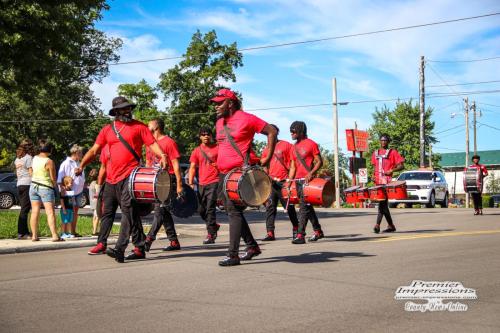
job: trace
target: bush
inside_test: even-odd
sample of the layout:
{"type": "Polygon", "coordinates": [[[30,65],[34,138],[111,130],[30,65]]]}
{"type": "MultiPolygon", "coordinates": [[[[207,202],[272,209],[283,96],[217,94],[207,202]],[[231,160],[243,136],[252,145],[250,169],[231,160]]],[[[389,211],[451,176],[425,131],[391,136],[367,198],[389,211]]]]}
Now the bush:
{"type": "Polygon", "coordinates": [[[491,196],[487,195],[483,195],[482,198],[482,205],[484,208],[488,208],[493,207],[493,198],[491,196]]]}

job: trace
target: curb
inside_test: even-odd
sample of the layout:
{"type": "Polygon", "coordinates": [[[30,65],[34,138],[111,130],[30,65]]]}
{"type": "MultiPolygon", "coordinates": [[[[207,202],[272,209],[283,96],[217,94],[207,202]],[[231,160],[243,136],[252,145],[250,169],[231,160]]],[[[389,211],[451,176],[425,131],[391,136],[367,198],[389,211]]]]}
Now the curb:
{"type": "MultiPolygon", "coordinates": [[[[83,240],[76,240],[60,242],[55,243],[51,243],[27,246],[17,246],[2,248],[0,248],[0,255],[5,254],[11,254],[33,252],[37,252],[55,250],[69,249],[73,248],[90,247],[96,245],[96,239],[87,239],[83,240]]],[[[116,239],[114,238],[110,240],[109,239],[108,244],[116,244],[116,239]]]]}

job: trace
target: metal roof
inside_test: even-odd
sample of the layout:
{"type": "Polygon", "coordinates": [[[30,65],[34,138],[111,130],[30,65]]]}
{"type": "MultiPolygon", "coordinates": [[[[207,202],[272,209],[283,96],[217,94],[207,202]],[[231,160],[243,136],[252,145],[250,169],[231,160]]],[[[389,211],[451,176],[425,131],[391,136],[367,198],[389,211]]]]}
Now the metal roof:
{"type": "MultiPolygon", "coordinates": [[[[461,153],[440,153],[441,157],[440,165],[443,167],[465,167],[465,152],[461,153]]],[[[491,165],[500,165],[500,150],[490,150],[488,151],[478,151],[477,153],[480,157],[480,163],[486,166],[491,165]]],[[[472,152],[469,153],[469,159],[475,154],[472,152]]],[[[471,161],[468,162],[471,164],[471,161]]]]}

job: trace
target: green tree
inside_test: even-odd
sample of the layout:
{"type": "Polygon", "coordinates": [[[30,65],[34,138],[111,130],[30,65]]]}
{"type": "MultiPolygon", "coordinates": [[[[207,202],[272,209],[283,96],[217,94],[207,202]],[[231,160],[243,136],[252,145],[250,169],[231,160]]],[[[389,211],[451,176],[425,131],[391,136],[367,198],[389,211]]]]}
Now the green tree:
{"type": "Polygon", "coordinates": [[[155,101],[158,97],[157,88],[150,86],[144,79],[136,84],[122,84],[118,86],[118,94],[125,97],[137,105],[134,112],[134,118],[146,123],[153,118],[164,116],[160,112],[155,104],[155,101]]]}
{"type": "MultiPolygon", "coordinates": [[[[405,169],[409,170],[418,168],[420,163],[420,155],[419,151],[420,143],[419,135],[420,131],[419,112],[419,106],[411,101],[405,102],[397,102],[393,111],[385,106],[380,110],[376,109],[373,115],[374,123],[369,130],[370,136],[369,152],[367,155],[367,164],[369,175],[373,175],[373,167],[370,160],[373,153],[376,149],[380,148],[379,137],[382,134],[388,134],[391,138],[390,148],[396,149],[405,159],[405,169]]],[[[426,146],[438,142],[432,133],[435,125],[431,119],[433,108],[428,108],[425,113],[425,131],[424,135],[426,146]]],[[[433,167],[439,167],[440,154],[432,154],[433,167]]]]}
{"type": "Polygon", "coordinates": [[[234,70],[242,65],[242,55],[238,52],[236,42],[229,45],[223,45],[218,42],[215,31],[211,31],[203,35],[199,30],[193,36],[182,61],[174,67],[161,75],[158,87],[163,94],[166,101],[170,101],[168,124],[173,136],[179,145],[182,153],[188,152],[195,148],[198,143],[197,133],[200,126],[214,126],[216,118],[213,108],[209,103],[209,99],[214,96],[217,90],[224,87],[221,82],[236,82],[234,70]]]}
{"type": "Polygon", "coordinates": [[[488,193],[492,193],[492,194],[496,193],[500,193],[500,178],[496,178],[495,175],[496,174],[492,171],[489,176],[488,178],[489,178],[486,184],[486,189],[488,193]]]}
{"type": "Polygon", "coordinates": [[[101,12],[110,8],[103,0],[62,1],[38,1],[0,1],[0,113],[3,121],[11,121],[0,124],[0,145],[8,150],[13,158],[16,144],[24,137],[29,137],[35,141],[40,138],[47,138],[55,144],[57,152],[54,157],[56,161],[63,158],[70,143],[87,144],[94,140],[96,126],[89,126],[89,120],[57,121],[61,119],[99,118],[99,104],[90,89],[91,82],[100,81],[108,72],[108,63],[119,60],[116,51],[121,45],[121,41],[107,36],[95,28],[95,22],[102,18],[101,12]]]}

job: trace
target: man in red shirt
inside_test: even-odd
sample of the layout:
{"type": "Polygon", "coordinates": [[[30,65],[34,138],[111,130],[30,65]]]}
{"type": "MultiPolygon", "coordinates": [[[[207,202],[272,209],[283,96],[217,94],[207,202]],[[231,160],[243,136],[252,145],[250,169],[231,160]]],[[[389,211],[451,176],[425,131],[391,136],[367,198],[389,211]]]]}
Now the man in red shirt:
{"type": "Polygon", "coordinates": [[[202,244],[214,244],[217,236],[217,232],[220,227],[216,222],[216,207],[218,190],[219,174],[217,166],[218,150],[218,146],[212,142],[212,130],[206,126],[199,129],[199,136],[201,143],[198,147],[193,150],[190,159],[190,165],[188,183],[194,189],[195,185],[194,180],[197,168],[198,170],[198,187],[199,207],[198,211],[202,219],[205,221],[207,229],[207,236],[202,244]]]}
{"type": "MultiPolygon", "coordinates": [[[[482,196],[481,192],[473,192],[472,194],[471,192],[473,199],[474,211],[474,215],[483,215],[482,206],[482,196]]],[[[479,164],[480,159],[480,155],[473,155],[472,160],[473,164],[468,167],[477,168],[479,168],[481,173],[481,177],[485,178],[488,174],[488,172],[485,166],[481,164],[479,164]]]]}
{"type": "MultiPolygon", "coordinates": [[[[392,180],[392,176],[394,172],[399,171],[403,169],[404,158],[395,150],[389,148],[390,138],[387,134],[380,135],[380,144],[382,149],[378,149],[373,152],[371,160],[372,164],[374,167],[374,180],[377,185],[384,185],[388,183],[392,180]]],[[[396,230],[389,210],[388,199],[379,202],[378,207],[378,212],[376,224],[374,227],[374,233],[380,233],[380,224],[384,215],[388,224],[388,228],[383,231],[386,232],[395,232],[396,230]]]]}
{"type": "MultiPolygon", "coordinates": [[[[163,120],[158,118],[153,120],[148,123],[148,127],[156,141],[159,145],[163,153],[167,155],[168,171],[171,177],[175,177],[173,184],[176,188],[177,195],[182,194],[182,181],[179,163],[180,154],[176,142],[164,133],[165,124],[163,120]]],[[[164,226],[170,245],[162,249],[165,251],[171,251],[180,250],[180,244],[178,240],[173,219],[170,211],[168,202],[156,203],[154,207],[154,219],[150,230],[146,238],[145,249],[148,253],[152,244],[156,238],[156,236],[162,225],[164,226]]],[[[148,146],[146,150],[146,166],[149,167],[159,166],[160,161],[148,146]]]]}
{"type": "MultiPolygon", "coordinates": [[[[275,129],[264,121],[257,117],[241,110],[241,103],[235,93],[228,89],[222,89],[210,100],[214,103],[218,119],[216,123],[216,136],[219,147],[217,165],[220,172],[219,179],[219,189],[223,190],[224,178],[232,169],[248,165],[248,157],[254,135],[259,132],[268,136],[269,155],[261,160],[261,165],[267,165],[273,156],[277,134],[275,129]]],[[[240,260],[249,260],[261,253],[260,249],[251,232],[243,213],[245,208],[236,205],[224,195],[224,205],[229,218],[229,224],[230,242],[227,257],[218,263],[222,266],[229,266],[240,265],[240,260]],[[238,257],[240,238],[244,240],[247,246],[244,256],[238,257]]]]}
{"type": "Polygon", "coordinates": [[[118,262],[123,263],[125,258],[124,254],[131,234],[135,249],[126,259],[131,260],[145,258],[144,248],[145,244],[145,237],[137,208],[134,204],[129,189],[129,175],[139,164],[143,145],[149,146],[152,150],[161,160],[161,164],[164,169],[167,165],[166,157],[145,124],[132,119],[132,114],[135,104],[130,103],[126,98],[120,96],[113,99],[109,115],[115,117],[113,123],[105,126],[100,132],[94,144],[86,154],[82,160],[80,167],[75,169],[75,174],[79,175],[87,165],[93,161],[105,145],[109,145],[109,158],[106,164],[106,180],[103,194],[104,202],[103,219],[107,219],[114,215],[117,205],[121,207],[122,214],[119,238],[114,249],[108,248],[106,253],[118,262]],[[120,139],[120,136],[132,149],[130,151],[120,139]]]}
{"type": "MultiPolygon", "coordinates": [[[[286,141],[278,139],[276,145],[274,153],[272,157],[267,171],[273,182],[273,190],[266,207],[266,224],[267,234],[263,241],[275,241],[275,220],[277,212],[277,208],[278,202],[281,202],[282,206],[287,209],[287,212],[293,227],[292,234],[295,239],[298,228],[298,223],[297,214],[294,205],[289,203],[283,199],[281,192],[283,185],[287,178],[294,178],[290,176],[290,170],[295,170],[295,162],[293,159],[293,145],[286,141]]],[[[268,154],[267,146],[262,153],[262,157],[266,157],[268,154]]],[[[276,130],[279,135],[279,128],[275,125],[271,124],[276,130]]]]}
{"type": "Polygon", "coordinates": [[[291,124],[290,129],[292,139],[297,141],[293,146],[292,157],[295,162],[295,168],[290,169],[290,179],[295,178],[298,194],[300,199],[299,218],[299,225],[297,235],[292,241],[293,244],[305,244],[305,240],[307,221],[310,220],[313,227],[314,233],[309,239],[309,241],[316,241],[325,237],[313,206],[305,202],[303,191],[303,186],[310,181],[321,167],[323,162],[321,156],[317,143],[307,137],[307,128],[305,123],[301,121],[296,121],[291,124]]]}

